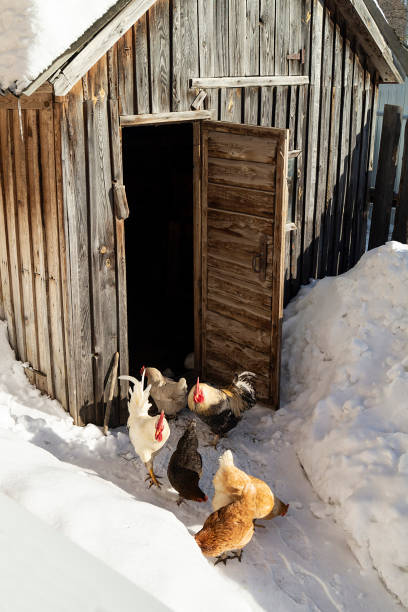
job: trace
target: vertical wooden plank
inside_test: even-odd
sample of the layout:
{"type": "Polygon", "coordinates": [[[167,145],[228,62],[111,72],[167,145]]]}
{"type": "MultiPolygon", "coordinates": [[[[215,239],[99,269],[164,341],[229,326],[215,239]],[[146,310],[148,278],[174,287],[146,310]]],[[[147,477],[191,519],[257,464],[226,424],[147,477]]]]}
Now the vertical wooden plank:
{"type": "MultiPolygon", "coordinates": [[[[89,191],[89,234],[91,277],[91,290],[93,321],[94,385],[95,393],[96,424],[103,424],[104,416],[104,394],[105,382],[114,353],[118,350],[118,341],[117,284],[115,258],[115,226],[112,197],[112,184],[108,102],[106,93],[108,89],[106,60],[102,58],[89,74],[91,100],[86,101],[87,117],[89,191]]],[[[114,424],[118,424],[118,406],[116,400],[112,405],[112,418],[114,424]]]]}
{"type": "Polygon", "coordinates": [[[353,67],[353,53],[351,49],[349,41],[345,38],[343,48],[343,69],[342,92],[340,126],[339,157],[339,171],[337,185],[336,202],[335,225],[333,245],[332,274],[334,275],[339,274],[341,253],[343,245],[344,231],[343,223],[346,191],[348,181],[350,157],[350,149],[349,145],[350,137],[350,128],[353,67]]]}
{"type": "Polygon", "coordinates": [[[25,118],[27,177],[32,238],[33,275],[36,317],[38,334],[38,362],[36,368],[47,375],[45,377],[37,376],[36,383],[41,390],[54,397],[54,389],[51,362],[50,335],[48,316],[49,309],[47,292],[48,282],[47,277],[48,273],[46,257],[44,233],[44,221],[42,211],[39,159],[39,134],[38,115],[40,111],[28,110],[24,112],[25,118]]]}
{"type": "Polygon", "coordinates": [[[15,203],[16,196],[14,189],[14,184],[12,160],[12,143],[10,133],[9,115],[13,112],[5,109],[0,109],[0,140],[1,154],[0,159],[4,184],[4,194],[5,214],[7,221],[7,231],[10,274],[16,336],[16,343],[14,347],[17,359],[26,361],[25,338],[23,320],[20,269],[21,269],[17,235],[17,213],[15,203]]]}
{"type": "MultiPolygon", "coordinates": [[[[245,39],[246,35],[246,0],[229,0],[228,7],[228,29],[229,35],[228,39],[229,49],[229,76],[238,76],[243,74],[245,69],[246,57],[245,39]]],[[[223,120],[238,123],[242,121],[243,90],[239,88],[228,88],[225,94],[223,109],[223,120]]]]}
{"type": "Polygon", "coordinates": [[[134,26],[134,54],[136,78],[136,111],[138,114],[151,113],[149,89],[149,66],[148,43],[147,20],[147,15],[145,14],[138,20],[134,26]]]}
{"type": "MultiPolygon", "coordinates": [[[[229,74],[229,35],[228,12],[228,0],[220,0],[215,3],[215,35],[216,45],[215,68],[215,76],[225,76],[229,74]]],[[[218,119],[223,119],[225,114],[227,90],[222,88],[218,91],[219,107],[218,119]]]]}
{"type": "Polygon", "coordinates": [[[349,269],[353,264],[353,251],[356,229],[356,216],[357,198],[362,140],[362,133],[361,126],[363,106],[364,80],[364,72],[357,55],[355,55],[353,81],[353,107],[350,136],[350,179],[349,181],[345,215],[345,246],[344,244],[341,272],[349,269]]]}
{"type": "Polygon", "coordinates": [[[308,143],[307,164],[305,182],[305,206],[303,236],[302,282],[307,282],[312,273],[313,253],[313,237],[315,210],[316,182],[317,178],[317,149],[316,144],[318,136],[320,101],[321,63],[322,45],[323,9],[322,0],[312,0],[312,38],[310,56],[310,76],[308,118],[308,143]]]}
{"type": "Polygon", "coordinates": [[[52,362],[55,396],[66,407],[68,403],[66,386],[67,382],[66,373],[65,342],[63,328],[63,312],[61,288],[58,211],[56,197],[56,184],[55,167],[53,110],[50,108],[39,112],[41,169],[42,167],[41,183],[43,206],[43,214],[45,229],[45,239],[47,259],[48,275],[49,316],[50,320],[52,362]]]}
{"type": "Polygon", "coordinates": [[[273,271],[271,349],[271,364],[272,368],[270,394],[275,409],[279,408],[280,386],[281,339],[282,335],[283,307],[283,297],[285,256],[285,227],[287,212],[287,186],[286,179],[288,172],[288,153],[289,135],[287,131],[280,139],[277,149],[276,166],[276,200],[273,233],[273,271]]]}
{"type": "MultiPolygon", "coordinates": [[[[196,0],[174,0],[173,5],[173,47],[172,51],[173,65],[172,108],[173,111],[189,110],[192,102],[196,95],[195,91],[189,89],[188,79],[190,74],[198,74],[199,68],[199,44],[197,14],[197,4],[196,0]]],[[[152,62],[155,58],[152,54],[152,62]]]]}
{"type": "MultiPolygon", "coordinates": [[[[2,290],[3,316],[7,322],[9,339],[11,345],[15,350],[16,346],[16,334],[12,293],[12,286],[10,275],[8,245],[7,228],[5,200],[3,194],[5,187],[4,181],[5,179],[3,172],[0,172],[0,273],[2,290]]],[[[1,110],[0,115],[1,118],[1,110]]]]}
{"type": "MultiPolygon", "coordinates": [[[[291,296],[296,295],[302,279],[302,254],[304,226],[304,201],[305,191],[304,187],[308,156],[308,142],[307,138],[308,116],[309,85],[307,85],[299,88],[299,95],[297,117],[297,124],[296,147],[302,151],[301,156],[297,161],[297,187],[295,193],[295,209],[293,218],[296,226],[296,231],[292,232],[291,239],[292,243],[291,262],[291,296]]],[[[312,52],[310,42],[311,14],[311,0],[301,0],[301,48],[305,48],[305,63],[302,68],[302,74],[309,74],[311,57],[312,52]]]]}
{"type": "MultiPolygon", "coordinates": [[[[301,132],[298,125],[303,119],[303,114],[300,107],[302,103],[301,98],[303,95],[303,87],[292,87],[288,88],[289,95],[288,118],[289,138],[289,150],[297,149],[301,150],[303,145],[300,138],[301,132]]],[[[302,0],[298,0],[289,4],[289,53],[298,53],[302,47],[302,0]]],[[[298,176],[302,162],[302,156],[290,160],[288,183],[288,210],[287,221],[295,222],[297,195],[299,185],[298,176]]],[[[297,237],[294,231],[287,233],[285,240],[285,277],[284,300],[285,304],[290,300],[293,283],[291,277],[294,266],[292,268],[292,257],[295,257],[296,243],[297,237]]],[[[295,60],[288,61],[288,73],[291,75],[298,75],[302,73],[303,66],[299,61],[295,60]]]]}
{"type": "MultiPolygon", "coordinates": [[[[260,27],[259,22],[259,3],[252,0],[246,0],[246,22],[245,45],[245,53],[244,57],[245,67],[244,75],[255,75],[259,74],[260,67],[259,56],[259,31],[260,27]]],[[[254,87],[244,89],[244,124],[258,125],[259,88],[254,87]]]]}
{"type": "Polygon", "coordinates": [[[353,265],[357,262],[361,255],[365,251],[366,237],[365,213],[367,205],[368,193],[368,180],[369,174],[368,170],[370,139],[371,133],[373,93],[370,73],[366,70],[364,76],[364,110],[362,116],[362,123],[361,127],[362,139],[361,155],[359,173],[359,180],[356,209],[357,225],[357,232],[354,243],[354,250],[353,265]]]}
{"type": "MultiPolygon", "coordinates": [[[[379,87],[377,77],[375,74],[371,79],[371,94],[372,98],[371,105],[371,117],[369,141],[368,162],[367,185],[367,191],[371,183],[371,177],[373,172],[375,148],[376,137],[377,115],[379,95],[379,87]]],[[[369,205],[368,193],[367,193],[364,205],[363,221],[362,228],[362,236],[360,249],[360,256],[366,251],[366,245],[369,205]]]]}
{"type": "Polygon", "coordinates": [[[207,196],[208,178],[208,131],[205,129],[201,129],[201,222],[201,333],[201,359],[202,375],[205,379],[207,375],[207,366],[206,349],[207,343],[206,339],[207,327],[206,319],[207,315],[208,285],[208,244],[207,237],[208,215],[208,200],[207,196]]]}
{"type": "Polygon", "coordinates": [[[335,222],[335,210],[338,180],[338,165],[339,143],[340,132],[339,125],[339,119],[341,115],[342,83],[343,49],[343,40],[339,26],[335,23],[333,32],[334,40],[334,54],[331,97],[330,120],[330,130],[328,160],[328,171],[326,197],[326,202],[325,207],[326,211],[323,243],[322,264],[321,271],[322,275],[327,275],[332,270],[333,249],[335,222]]]}
{"type": "MultiPolygon", "coordinates": [[[[150,60],[151,89],[152,111],[154,113],[170,111],[170,42],[169,19],[169,0],[159,0],[149,9],[150,60]]],[[[188,54],[188,50],[184,48],[183,52],[188,54]]]]}
{"type": "MultiPolygon", "coordinates": [[[[23,113],[14,110],[9,112],[12,125],[12,141],[14,164],[15,193],[17,209],[17,237],[20,254],[20,268],[21,290],[26,352],[25,358],[35,369],[39,369],[38,364],[36,317],[34,298],[31,251],[32,245],[31,233],[29,221],[26,162],[25,161],[25,141],[23,113]]],[[[27,370],[27,375],[31,383],[36,384],[36,377],[27,370]]]]}
{"type": "Polygon", "coordinates": [[[383,123],[377,172],[369,242],[369,250],[383,244],[388,240],[389,227],[394,188],[395,178],[397,166],[397,155],[402,123],[402,107],[391,105],[384,105],[384,112],[383,123]]]}
{"type": "Polygon", "coordinates": [[[58,220],[58,227],[60,258],[60,266],[63,318],[63,328],[65,347],[67,399],[68,405],[64,406],[70,413],[76,420],[76,398],[77,378],[76,365],[74,359],[74,350],[72,318],[72,305],[70,301],[70,268],[67,253],[67,244],[68,240],[64,220],[63,177],[62,160],[62,105],[56,102],[53,109],[54,117],[54,132],[56,195],[58,220]]]}
{"type": "Polygon", "coordinates": [[[134,76],[133,41],[133,28],[131,28],[118,40],[117,45],[118,67],[118,92],[121,110],[121,114],[134,114],[136,111],[135,107],[134,76]]]}
{"type": "MultiPolygon", "coordinates": [[[[120,357],[119,366],[119,374],[129,374],[128,344],[127,321],[127,295],[126,272],[125,235],[124,221],[115,219],[116,270],[116,289],[117,309],[118,349],[120,357]]],[[[109,105],[111,149],[112,176],[119,181],[123,182],[122,148],[121,144],[118,105],[116,100],[108,100],[109,105]]],[[[113,415],[113,419],[122,423],[126,422],[127,418],[127,400],[128,384],[124,381],[120,381],[119,386],[119,409],[118,413],[113,415]]]]}
{"type": "Polygon", "coordinates": [[[201,293],[202,285],[202,211],[201,188],[201,153],[200,134],[201,130],[199,122],[194,122],[193,127],[193,154],[194,158],[193,183],[194,202],[193,215],[194,249],[194,343],[195,367],[200,373],[202,369],[202,297],[201,293]]]}
{"type": "MultiPolygon", "coordinates": [[[[260,0],[260,75],[268,75],[273,74],[274,68],[275,40],[275,0],[260,0]]],[[[267,87],[262,87],[260,94],[260,124],[263,126],[272,126],[273,97],[273,88],[267,87]]]]}
{"type": "MultiPolygon", "coordinates": [[[[290,14],[289,12],[291,3],[286,0],[276,0],[276,13],[275,42],[274,75],[287,75],[289,71],[289,66],[287,56],[289,52],[290,38],[290,14]]],[[[275,116],[273,126],[281,128],[288,128],[287,120],[288,106],[288,86],[281,86],[276,88],[275,116]]]]}
{"type": "MultiPolygon", "coordinates": [[[[199,44],[199,72],[201,77],[210,77],[215,76],[216,48],[215,28],[216,18],[216,3],[212,0],[198,0],[198,22],[199,44]]],[[[218,91],[210,88],[207,92],[207,97],[205,101],[205,108],[218,110],[218,91]]]]}
{"type": "Polygon", "coordinates": [[[401,170],[401,177],[399,189],[399,201],[396,214],[392,239],[400,242],[406,244],[408,243],[408,121],[406,121],[404,133],[404,140],[400,146],[403,147],[403,154],[401,170]]]}
{"type": "Polygon", "coordinates": [[[72,394],[72,402],[71,413],[77,425],[82,425],[95,418],[92,361],[92,352],[89,267],[88,206],[83,107],[83,95],[81,83],[78,83],[71,91],[66,102],[62,103],[62,161],[65,219],[65,233],[67,237],[68,263],[69,301],[71,318],[69,322],[72,336],[74,359],[77,375],[75,388],[70,390],[72,394]]]}
{"type": "Polygon", "coordinates": [[[328,163],[330,132],[330,119],[332,88],[333,56],[333,41],[334,27],[327,8],[324,13],[322,55],[321,92],[320,108],[317,168],[315,216],[314,229],[313,272],[313,277],[321,277],[323,265],[322,263],[325,222],[327,213],[326,206],[327,180],[329,167],[328,163]]]}

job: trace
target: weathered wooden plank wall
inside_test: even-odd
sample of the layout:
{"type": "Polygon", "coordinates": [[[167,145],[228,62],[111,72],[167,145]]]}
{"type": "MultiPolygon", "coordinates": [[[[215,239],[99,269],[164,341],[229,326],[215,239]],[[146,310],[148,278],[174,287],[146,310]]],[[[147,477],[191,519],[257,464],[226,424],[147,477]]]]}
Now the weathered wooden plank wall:
{"type": "MultiPolygon", "coordinates": [[[[121,171],[118,115],[182,111],[189,111],[198,90],[189,88],[189,79],[194,77],[274,75],[307,75],[311,84],[293,86],[209,89],[204,108],[215,109],[219,120],[290,128],[290,149],[301,149],[299,157],[293,161],[293,175],[289,206],[289,220],[295,223],[297,229],[287,234],[285,287],[287,299],[296,294],[300,285],[311,277],[342,272],[355,263],[361,254],[365,228],[367,167],[372,159],[372,120],[377,88],[363,56],[358,55],[347,35],[346,26],[325,0],[158,0],[154,6],[129,30],[55,108],[61,125],[64,216],[67,240],[67,293],[64,299],[68,322],[65,342],[71,346],[69,353],[77,365],[76,373],[69,372],[77,406],[82,407],[77,422],[100,421],[104,383],[114,351],[120,350],[120,373],[126,373],[127,361],[125,260],[123,222],[115,218],[112,203],[111,182],[121,171]],[[306,62],[287,58],[287,54],[297,54],[303,48],[306,62]]],[[[3,306],[6,317],[12,303],[20,308],[25,296],[10,283],[2,282],[3,306]]],[[[18,346],[26,350],[25,333],[16,320],[11,328],[18,346]]],[[[119,422],[118,404],[113,403],[112,423],[119,422]]],[[[10,259],[9,267],[20,266],[20,259],[10,259]]],[[[16,232],[15,224],[10,223],[10,232],[16,232]]],[[[0,255],[10,257],[5,248],[0,255]]]]}
{"type": "Polygon", "coordinates": [[[62,282],[65,259],[63,255],[64,243],[64,232],[60,225],[57,203],[57,161],[54,144],[54,123],[51,87],[45,84],[32,98],[28,98],[20,110],[15,108],[15,97],[7,96],[0,100],[0,240],[2,313],[8,324],[9,338],[18,359],[29,363],[32,368],[26,370],[30,381],[47,394],[58,399],[65,407],[69,408],[69,398],[67,384],[67,371],[62,282]]]}

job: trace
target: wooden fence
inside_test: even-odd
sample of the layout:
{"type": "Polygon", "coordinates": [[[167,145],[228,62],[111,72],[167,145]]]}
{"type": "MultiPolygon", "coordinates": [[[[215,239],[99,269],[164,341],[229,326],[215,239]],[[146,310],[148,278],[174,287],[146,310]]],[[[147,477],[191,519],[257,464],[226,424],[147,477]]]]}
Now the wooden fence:
{"type": "Polygon", "coordinates": [[[408,122],[406,122],[403,140],[401,139],[403,116],[403,107],[385,104],[384,110],[375,186],[371,193],[371,198],[373,205],[368,248],[372,249],[385,243],[391,235],[393,240],[397,240],[404,243],[408,243],[408,122]],[[394,193],[398,163],[399,147],[403,150],[399,186],[397,193],[394,193]],[[395,216],[392,215],[392,210],[395,206],[395,216]]]}

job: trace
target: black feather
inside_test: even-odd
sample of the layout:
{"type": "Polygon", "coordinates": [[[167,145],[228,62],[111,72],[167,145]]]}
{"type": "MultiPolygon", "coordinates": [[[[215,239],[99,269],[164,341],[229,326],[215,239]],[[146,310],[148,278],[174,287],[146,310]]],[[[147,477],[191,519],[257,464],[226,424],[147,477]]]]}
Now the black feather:
{"type": "Polygon", "coordinates": [[[198,452],[198,441],[196,433],[196,425],[195,421],[191,421],[182,436],[178,442],[177,447],[172,456],[169,463],[167,472],[168,478],[172,486],[177,490],[181,497],[187,499],[196,500],[200,498],[204,499],[205,495],[198,485],[202,472],[202,460],[201,456],[198,452]]]}

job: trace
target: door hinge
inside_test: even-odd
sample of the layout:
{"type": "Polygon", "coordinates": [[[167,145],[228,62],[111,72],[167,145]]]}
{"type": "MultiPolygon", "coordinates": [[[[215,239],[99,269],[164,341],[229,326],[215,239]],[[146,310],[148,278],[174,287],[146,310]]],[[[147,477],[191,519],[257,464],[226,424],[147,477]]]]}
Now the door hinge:
{"type": "Polygon", "coordinates": [[[287,55],[287,60],[292,60],[301,62],[302,66],[305,62],[305,50],[303,47],[299,52],[290,54],[287,55]]]}

